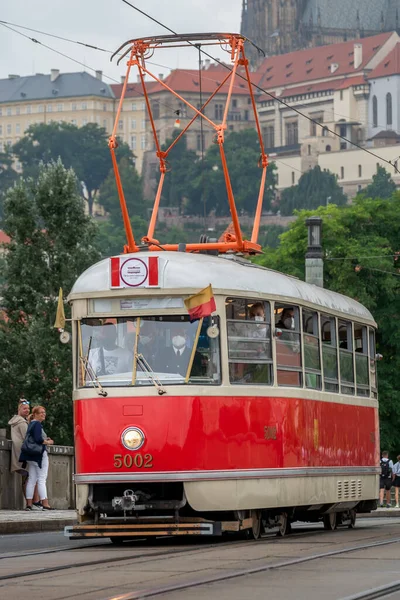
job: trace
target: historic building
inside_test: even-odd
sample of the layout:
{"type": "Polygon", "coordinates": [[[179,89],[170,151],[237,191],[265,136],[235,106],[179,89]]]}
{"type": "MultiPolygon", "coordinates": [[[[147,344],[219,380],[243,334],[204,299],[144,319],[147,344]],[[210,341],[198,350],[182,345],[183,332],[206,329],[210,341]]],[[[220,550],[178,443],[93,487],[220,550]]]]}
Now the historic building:
{"type": "MultiPolygon", "coordinates": [[[[295,50],[318,46],[371,36],[384,32],[399,30],[400,24],[400,0],[243,0],[241,32],[269,55],[286,53],[295,50]]],[[[257,52],[250,46],[248,50],[249,57],[253,64],[257,64],[257,52]]]]}

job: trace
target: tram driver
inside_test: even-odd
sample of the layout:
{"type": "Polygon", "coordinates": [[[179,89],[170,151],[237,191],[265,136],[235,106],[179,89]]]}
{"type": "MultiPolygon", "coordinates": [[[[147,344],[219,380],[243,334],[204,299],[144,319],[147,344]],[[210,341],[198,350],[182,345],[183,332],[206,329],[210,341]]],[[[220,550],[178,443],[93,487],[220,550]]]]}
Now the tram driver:
{"type": "Polygon", "coordinates": [[[98,376],[111,375],[129,372],[132,368],[133,355],[128,348],[123,348],[117,345],[117,333],[116,326],[112,323],[106,323],[98,329],[98,334],[96,338],[96,348],[90,349],[89,362],[97,377],[98,376]]]}

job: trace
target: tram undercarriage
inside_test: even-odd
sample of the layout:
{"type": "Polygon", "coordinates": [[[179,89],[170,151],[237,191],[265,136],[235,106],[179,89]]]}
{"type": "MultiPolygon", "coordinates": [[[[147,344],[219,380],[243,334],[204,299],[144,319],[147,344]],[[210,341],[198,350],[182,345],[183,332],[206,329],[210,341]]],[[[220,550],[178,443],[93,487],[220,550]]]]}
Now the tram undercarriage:
{"type": "Polygon", "coordinates": [[[88,486],[87,504],[79,510],[78,524],[65,528],[65,535],[70,538],[109,537],[115,544],[131,538],[188,535],[201,535],[218,536],[229,533],[243,534],[247,538],[258,539],[262,533],[275,530],[278,535],[283,536],[291,532],[291,523],[298,521],[313,523],[323,522],[325,530],[333,530],[340,526],[354,527],[357,512],[369,512],[377,508],[377,502],[373,500],[328,503],[312,505],[243,510],[198,512],[191,507],[186,497],[183,482],[151,483],[144,485],[112,484],[88,486]]]}

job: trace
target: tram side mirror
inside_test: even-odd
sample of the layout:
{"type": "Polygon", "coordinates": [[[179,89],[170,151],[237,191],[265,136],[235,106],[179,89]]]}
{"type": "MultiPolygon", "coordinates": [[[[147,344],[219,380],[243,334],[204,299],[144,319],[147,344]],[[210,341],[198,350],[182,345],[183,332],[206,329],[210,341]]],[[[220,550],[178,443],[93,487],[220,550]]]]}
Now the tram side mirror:
{"type": "Polygon", "coordinates": [[[212,339],[214,339],[218,337],[219,335],[219,328],[216,326],[218,325],[213,325],[207,328],[207,336],[212,339]]]}
{"type": "Polygon", "coordinates": [[[60,342],[64,344],[70,343],[69,342],[71,337],[69,332],[65,331],[62,331],[60,334],[60,342]]]}
{"type": "Polygon", "coordinates": [[[378,353],[375,356],[376,363],[377,362],[383,360],[383,355],[378,353]]]}

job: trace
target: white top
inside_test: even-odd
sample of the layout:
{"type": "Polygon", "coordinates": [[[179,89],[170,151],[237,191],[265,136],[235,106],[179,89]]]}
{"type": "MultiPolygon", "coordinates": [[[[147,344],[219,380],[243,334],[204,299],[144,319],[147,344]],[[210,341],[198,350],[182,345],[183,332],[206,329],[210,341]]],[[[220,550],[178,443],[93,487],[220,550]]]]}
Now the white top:
{"type": "MultiPolygon", "coordinates": [[[[249,296],[256,293],[272,297],[283,297],[287,301],[305,301],[316,305],[320,308],[343,313],[354,318],[361,318],[375,325],[374,319],[369,311],[356,300],[302,281],[298,279],[254,264],[247,260],[232,254],[217,256],[179,252],[145,252],[123,255],[123,259],[159,256],[159,284],[157,289],[151,289],[151,294],[164,291],[188,294],[193,294],[211,284],[215,293],[238,293],[249,296]]],[[[110,259],[105,259],[86,270],[76,281],[69,296],[69,301],[79,297],[101,295],[114,296],[116,292],[110,288],[110,259]]],[[[150,290],[138,288],[123,288],[124,296],[136,296],[150,290]]]]}

